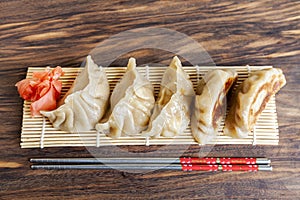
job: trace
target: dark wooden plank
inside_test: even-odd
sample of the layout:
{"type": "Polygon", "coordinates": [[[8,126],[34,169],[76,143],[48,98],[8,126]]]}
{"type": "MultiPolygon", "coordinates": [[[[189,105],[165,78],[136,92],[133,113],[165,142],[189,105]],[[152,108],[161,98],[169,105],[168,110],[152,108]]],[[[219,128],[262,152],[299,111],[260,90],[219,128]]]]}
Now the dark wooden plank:
{"type": "MultiPolygon", "coordinates": [[[[69,199],[133,198],[173,199],[186,198],[192,199],[235,198],[288,198],[295,199],[299,194],[299,134],[300,127],[299,97],[300,15],[300,3],[296,1],[273,1],[269,0],[255,1],[211,1],[178,1],[174,2],[164,1],[84,1],[78,2],[69,0],[39,1],[0,1],[1,12],[0,17],[0,121],[0,162],[20,166],[16,168],[0,168],[0,199],[56,199],[60,198],[69,199]],[[272,65],[283,68],[288,84],[276,97],[280,134],[280,144],[276,146],[224,145],[215,146],[208,156],[267,156],[273,160],[274,172],[242,173],[215,173],[160,171],[138,174],[113,170],[105,171],[56,171],[30,170],[28,159],[32,157],[77,157],[90,157],[89,151],[83,148],[20,149],[20,132],[22,116],[22,102],[13,84],[25,77],[27,66],[80,66],[83,59],[96,45],[113,35],[127,30],[145,27],[168,28],[188,35],[203,46],[217,65],[272,65]]],[[[160,50],[142,49],[124,54],[115,61],[111,65],[125,65],[129,56],[135,56],[139,64],[152,63],[168,64],[173,54],[160,50]]],[[[136,153],[145,152],[154,152],[161,147],[155,146],[148,147],[120,147],[124,150],[136,153]]],[[[197,156],[205,149],[194,145],[188,148],[183,155],[188,156],[197,156]]],[[[168,156],[175,156],[178,147],[174,146],[164,154],[168,156]]],[[[109,152],[111,147],[105,147],[102,152],[109,152]]],[[[182,45],[183,50],[188,47],[182,45]]]]}

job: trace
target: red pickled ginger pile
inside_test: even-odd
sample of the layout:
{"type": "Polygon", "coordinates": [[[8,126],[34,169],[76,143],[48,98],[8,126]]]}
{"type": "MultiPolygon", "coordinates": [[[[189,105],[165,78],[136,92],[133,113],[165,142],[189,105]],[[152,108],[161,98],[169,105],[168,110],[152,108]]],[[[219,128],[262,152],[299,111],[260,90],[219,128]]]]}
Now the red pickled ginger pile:
{"type": "Polygon", "coordinates": [[[62,83],[58,80],[64,73],[61,67],[57,66],[56,68],[52,69],[48,66],[45,71],[41,72],[33,72],[32,79],[25,79],[18,82],[16,86],[20,95],[23,99],[32,101],[30,109],[31,109],[31,116],[39,116],[41,110],[48,111],[56,109],[57,105],[57,101],[60,96],[62,85],[62,83]]]}

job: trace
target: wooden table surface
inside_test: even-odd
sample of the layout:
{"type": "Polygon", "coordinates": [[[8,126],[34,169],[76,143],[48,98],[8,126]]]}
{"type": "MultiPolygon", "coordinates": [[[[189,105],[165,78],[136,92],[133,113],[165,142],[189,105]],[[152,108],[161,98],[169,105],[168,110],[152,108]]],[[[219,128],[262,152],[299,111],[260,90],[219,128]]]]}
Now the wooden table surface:
{"type": "MultiPolygon", "coordinates": [[[[237,1],[233,0],[203,1],[138,1],[82,1],[62,0],[48,1],[16,0],[10,1],[0,1],[0,77],[0,187],[0,199],[109,199],[113,198],[140,199],[150,198],[157,199],[221,199],[242,198],[297,199],[300,195],[299,159],[300,129],[299,91],[300,35],[300,2],[287,0],[237,1]],[[280,136],[279,146],[223,145],[215,145],[208,156],[259,156],[272,158],[273,171],[252,173],[246,172],[209,173],[172,171],[154,171],[147,173],[131,173],[114,170],[101,171],[89,170],[67,170],[63,171],[31,170],[28,159],[34,157],[91,157],[89,151],[84,148],[64,148],[20,149],[20,139],[22,112],[22,102],[13,84],[24,78],[28,66],[80,66],[83,59],[97,44],[114,35],[124,31],[143,27],[166,28],[186,34],[203,46],[217,65],[271,65],[282,68],[286,76],[287,84],[276,96],[280,136]]],[[[165,51],[149,49],[143,49],[127,53],[116,60],[112,65],[124,65],[128,56],[135,56],[140,64],[153,62],[167,64],[173,54],[165,51]]],[[[131,152],[148,152],[158,150],[157,146],[146,147],[142,146],[136,147],[121,147],[131,152]]],[[[198,156],[202,148],[193,144],[185,151],[184,156],[198,156]]],[[[170,157],[176,155],[176,145],[166,153],[170,157]]],[[[103,151],[109,151],[111,147],[103,147],[103,151]]]]}

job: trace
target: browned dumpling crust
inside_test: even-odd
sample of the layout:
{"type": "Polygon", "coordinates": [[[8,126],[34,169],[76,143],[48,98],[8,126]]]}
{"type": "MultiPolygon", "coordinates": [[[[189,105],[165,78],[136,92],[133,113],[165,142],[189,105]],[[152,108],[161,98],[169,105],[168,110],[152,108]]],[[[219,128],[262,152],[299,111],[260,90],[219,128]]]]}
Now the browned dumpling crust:
{"type": "Polygon", "coordinates": [[[192,116],[191,123],[191,127],[192,133],[196,141],[201,144],[205,144],[214,138],[217,134],[221,119],[225,113],[226,107],[226,95],[233,84],[236,80],[237,74],[234,70],[223,70],[217,69],[208,72],[198,84],[194,104],[194,110],[192,116]]]}
{"type": "Polygon", "coordinates": [[[272,95],[276,94],[286,83],[286,80],[281,69],[275,68],[271,68],[254,72],[238,87],[232,99],[232,105],[228,114],[225,121],[224,133],[232,137],[237,138],[242,138],[247,137],[252,130],[257,120],[262,112],[265,108],[272,95]]]}

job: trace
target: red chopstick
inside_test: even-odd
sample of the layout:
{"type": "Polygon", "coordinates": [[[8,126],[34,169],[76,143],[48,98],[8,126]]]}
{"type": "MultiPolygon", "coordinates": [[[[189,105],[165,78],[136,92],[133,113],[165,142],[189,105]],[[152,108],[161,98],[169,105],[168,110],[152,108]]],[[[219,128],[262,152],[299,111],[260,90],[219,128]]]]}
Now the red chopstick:
{"type": "Polygon", "coordinates": [[[110,169],[125,170],[139,171],[148,170],[171,170],[194,171],[224,171],[222,172],[231,171],[254,171],[252,172],[259,171],[272,171],[272,167],[269,165],[208,165],[186,164],[172,164],[168,165],[158,164],[113,164],[109,165],[99,164],[88,164],[90,165],[84,164],[80,165],[80,164],[67,165],[55,164],[46,164],[42,165],[38,164],[38,165],[35,164],[31,166],[32,169],[63,170],[81,169],[98,170],[106,170],[110,169]]]}
{"type": "Polygon", "coordinates": [[[217,158],[213,157],[198,158],[194,157],[169,158],[164,158],[142,157],[137,157],[135,158],[129,157],[125,158],[34,158],[30,159],[30,162],[35,163],[53,163],[68,164],[72,163],[81,164],[99,164],[103,163],[108,164],[139,163],[162,164],[168,164],[172,163],[177,164],[227,164],[225,165],[232,164],[244,164],[248,165],[259,164],[269,164],[272,162],[266,158],[249,158],[245,157],[241,158],[235,157],[221,157],[217,158]]]}
{"type": "Polygon", "coordinates": [[[103,170],[107,169],[130,170],[158,170],[162,169],[167,170],[200,171],[271,171],[270,160],[266,158],[193,158],[189,157],[175,158],[156,158],[142,157],[140,158],[33,158],[29,160],[34,164],[30,166],[33,169],[98,169],[103,170]]]}

